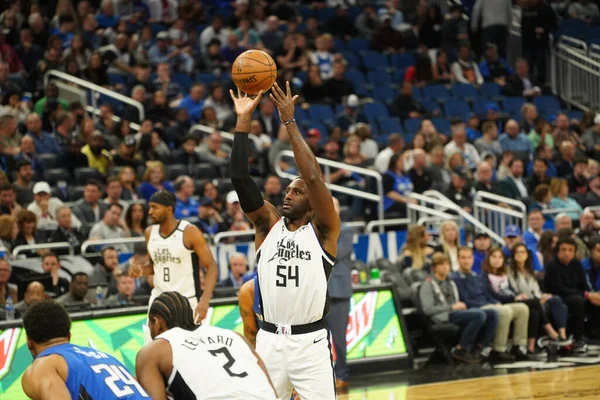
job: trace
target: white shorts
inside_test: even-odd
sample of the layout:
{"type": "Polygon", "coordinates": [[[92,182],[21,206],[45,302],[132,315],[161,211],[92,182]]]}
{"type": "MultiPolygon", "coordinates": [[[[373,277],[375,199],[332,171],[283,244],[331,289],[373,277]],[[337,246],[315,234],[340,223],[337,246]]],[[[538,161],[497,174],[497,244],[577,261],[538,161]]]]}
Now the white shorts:
{"type": "Polygon", "coordinates": [[[283,335],[271,333],[260,329],[256,339],[256,350],[264,362],[276,391],[279,400],[289,400],[293,389],[295,389],[302,400],[336,400],[335,381],[328,330],[322,329],[311,333],[295,335],[283,335]]]}
{"type": "MultiPolygon", "coordinates": [[[[148,326],[148,317],[146,323],[143,328],[144,336],[144,344],[149,344],[152,340],[148,326]]],[[[150,308],[153,302],[153,301],[163,292],[153,287],[151,294],[148,305],[148,312],[150,308]]],[[[194,297],[188,299],[193,312],[194,312],[199,301],[194,297]]]]}

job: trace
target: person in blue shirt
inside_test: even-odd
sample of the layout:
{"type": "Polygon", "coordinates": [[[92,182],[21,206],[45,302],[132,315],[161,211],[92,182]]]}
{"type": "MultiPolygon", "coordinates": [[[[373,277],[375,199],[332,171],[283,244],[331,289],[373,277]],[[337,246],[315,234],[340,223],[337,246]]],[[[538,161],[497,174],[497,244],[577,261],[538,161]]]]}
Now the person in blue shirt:
{"type": "MultiPolygon", "coordinates": [[[[518,243],[522,243],[523,239],[521,229],[516,225],[508,225],[504,231],[504,238],[506,245],[501,249],[506,259],[510,259],[512,256],[512,250],[514,246],[518,243]]],[[[536,273],[540,273],[544,271],[543,265],[541,263],[537,255],[537,248],[533,247],[527,246],[532,254],[532,258],[533,268],[536,273]]]]}
{"type": "Polygon", "coordinates": [[[526,135],[520,131],[519,123],[512,119],[506,122],[505,131],[499,138],[499,142],[501,145],[504,152],[509,151],[513,153],[514,157],[523,160],[528,160],[532,152],[531,143],[526,135]]]}
{"type": "Polygon", "coordinates": [[[413,190],[413,185],[409,177],[404,174],[404,164],[401,154],[396,153],[392,156],[389,163],[388,170],[382,177],[383,189],[385,195],[384,200],[384,210],[386,214],[386,218],[402,217],[406,216],[407,209],[406,204],[411,200],[407,197],[413,190]]]}
{"type": "Polygon", "coordinates": [[[487,252],[491,249],[492,243],[488,233],[480,232],[475,235],[474,240],[474,248],[473,253],[474,261],[472,271],[478,274],[481,273],[481,267],[483,262],[487,255],[487,252]]]}
{"type": "Polygon", "coordinates": [[[194,193],[195,189],[194,181],[188,176],[181,176],[176,179],[174,183],[175,193],[177,199],[175,211],[175,219],[181,219],[198,216],[198,210],[199,202],[192,197],[194,193]]]}
{"type": "Polygon", "coordinates": [[[534,252],[537,247],[540,237],[543,232],[544,228],[545,218],[541,210],[537,209],[533,209],[528,214],[528,229],[523,235],[523,241],[530,251],[534,252]]]}
{"type": "Polygon", "coordinates": [[[584,259],[582,262],[586,275],[587,283],[591,291],[600,292],[600,239],[595,239],[590,243],[591,253],[591,257],[584,259]]]}
{"type": "Polygon", "coordinates": [[[44,300],[32,306],[22,319],[27,338],[27,344],[34,360],[22,376],[22,387],[28,398],[50,400],[79,399],[128,400],[151,399],[122,363],[112,356],[88,347],[74,345],[69,343],[71,336],[71,320],[66,310],[59,304],[51,300],[44,300]]]}
{"type": "Polygon", "coordinates": [[[188,96],[182,99],[179,105],[180,110],[182,108],[187,110],[189,118],[192,122],[198,122],[200,119],[204,104],[204,100],[205,86],[203,83],[195,83],[191,88],[188,96]]]}

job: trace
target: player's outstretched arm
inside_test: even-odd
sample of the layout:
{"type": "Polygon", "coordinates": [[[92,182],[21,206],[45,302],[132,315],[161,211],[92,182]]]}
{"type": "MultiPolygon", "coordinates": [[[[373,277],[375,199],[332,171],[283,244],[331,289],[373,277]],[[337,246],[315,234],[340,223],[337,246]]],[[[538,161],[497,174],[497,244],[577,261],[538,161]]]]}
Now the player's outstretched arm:
{"type": "Polygon", "coordinates": [[[256,347],[256,337],[258,330],[256,323],[255,316],[252,308],[254,297],[254,280],[250,280],[243,284],[238,293],[238,303],[241,317],[243,321],[243,325],[244,335],[251,345],[253,349],[256,347]]]}
{"type": "Polygon", "coordinates": [[[256,97],[252,98],[242,94],[238,88],[238,97],[230,89],[230,93],[234,103],[237,119],[231,157],[230,174],[234,188],[238,195],[242,209],[255,228],[256,232],[256,249],[260,246],[267,235],[272,225],[281,217],[275,207],[263,200],[260,190],[250,175],[248,165],[249,145],[248,147],[251,117],[262,96],[262,90],[256,97]]]}
{"type": "Polygon", "coordinates": [[[277,107],[281,120],[286,126],[292,145],[295,159],[299,169],[300,175],[307,185],[307,196],[314,214],[315,227],[321,243],[325,250],[332,255],[336,256],[336,246],[341,226],[339,215],[335,210],[331,195],[323,180],[321,170],[312,151],[302,136],[294,117],[294,103],[298,96],[292,96],[289,82],[286,82],[286,93],[275,83],[271,92],[270,97],[277,107]]]}
{"type": "Polygon", "coordinates": [[[167,400],[166,388],[164,383],[170,376],[172,365],[172,351],[168,342],[162,339],[158,339],[143,347],[139,352],[136,358],[136,378],[152,400],[167,400]]]}
{"type": "Polygon", "coordinates": [[[186,247],[193,250],[198,257],[200,263],[206,270],[203,294],[194,312],[194,318],[196,322],[200,322],[206,317],[211,299],[217,282],[218,274],[218,268],[215,260],[202,232],[196,226],[190,225],[185,229],[184,236],[184,243],[186,247]]]}
{"type": "Polygon", "coordinates": [[[61,357],[57,355],[52,355],[35,360],[22,377],[22,384],[23,390],[28,397],[34,400],[63,400],[71,397],[69,392],[65,383],[68,375],[68,367],[66,361],[61,357]]]}

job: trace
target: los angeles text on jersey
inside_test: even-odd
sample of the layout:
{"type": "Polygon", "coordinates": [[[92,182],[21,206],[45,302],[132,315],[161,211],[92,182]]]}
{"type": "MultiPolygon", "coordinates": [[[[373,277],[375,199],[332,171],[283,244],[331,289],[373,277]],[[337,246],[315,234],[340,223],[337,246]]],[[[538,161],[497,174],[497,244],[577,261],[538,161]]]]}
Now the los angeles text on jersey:
{"type": "Polygon", "coordinates": [[[181,257],[174,257],[168,248],[159,248],[154,251],[152,255],[152,259],[155,264],[166,263],[170,263],[181,264],[181,257]]]}
{"type": "Polygon", "coordinates": [[[293,241],[286,237],[277,242],[277,250],[273,256],[267,261],[270,262],[278,258],[280,262],[288,262],[289,260],[296,259],[307,261],[311,261],[311,251],[305,250],[301,250],[299,245],[296,244],[294,240],[293,241]]]}

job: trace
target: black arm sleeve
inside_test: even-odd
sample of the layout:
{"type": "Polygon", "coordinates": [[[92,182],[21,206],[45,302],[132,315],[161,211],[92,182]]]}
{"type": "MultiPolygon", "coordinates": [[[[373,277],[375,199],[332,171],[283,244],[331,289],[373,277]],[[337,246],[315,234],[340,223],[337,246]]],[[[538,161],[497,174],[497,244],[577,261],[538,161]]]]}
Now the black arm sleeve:
{"type": "Polygon", "coordinates": [[[256,211],[265,204],[260,191],[255,181],[251,177],[249,172],[248,163],[249,148],[248,144],[249,138],[247,133],[235,132],[234,137],[231,157],[230,172],[232,183],[238,195],[242,210],[246,213],[250,213],[256,211]]]}

